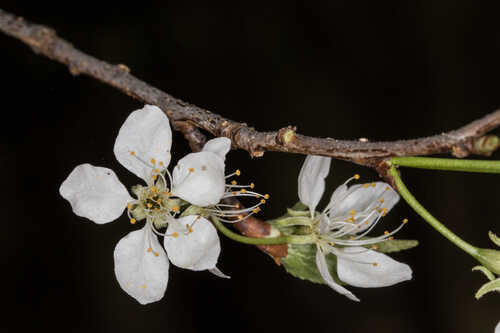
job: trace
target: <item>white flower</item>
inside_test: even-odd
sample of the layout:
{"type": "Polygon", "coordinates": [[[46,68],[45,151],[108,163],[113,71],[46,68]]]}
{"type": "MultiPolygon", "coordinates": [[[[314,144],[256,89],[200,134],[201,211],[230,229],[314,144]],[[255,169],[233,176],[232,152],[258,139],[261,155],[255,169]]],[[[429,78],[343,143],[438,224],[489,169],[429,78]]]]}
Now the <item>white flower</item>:
{"type": "MultiPolygon", "coordinates": [[[[129,294],[142,304],[158,301],[163,297],[167,286],[169,261],[179,267],[194,270],[208,270],[220,277],[227,277],[215,267],[220,252],[220,244],[216,229],[208,220],[198,215],[193,215],[177,218],[184,200],[194,205],[206,208],[208,212],[221,216],[239,217],[242,212],[246,213],[256,209],[262,203],[247,209],[241,209],[236,205],[219,204],[221,199],[231,196],[245,196],[252,192],[245,190],[249,186],[226,185],[224,172],[226,155],[230,149],[231,141],[226,138],[218,138],[208,141],[201,152],[188,154],[178,162],[171,175],[167,169],[171,158],[170,152],[172,135],[168,119],[157,106],[146,105],[143,109],[131,113],[122,126],[114,145],[114,153],[117,159],[124,167],[145,181],[145,186],[138,185],[132,189],[137,199],[133,199],[112,170],[87,164],[78,165],[61,185],[59,194],[69,201],[75,214],[89,219],[99,224],[108,223],[118,218],[126,207],[131,224],[135,224],[137,220],[146,219],[144,228],[130,233],[119,241],[114,250],[115,273],[121,287],[129,294]],[[164,236],[165,252],[159,242],[156,234],[164,236]],[[168,227],[163,235],[156,229],[168,227]],[[225,208],[236,208],[231,211],[221,211],[225,208]]],[[[255,192],[254,197],[265,197],[255,192]]]]}
{"type": "Polygon", "coordinates": [[[348,187],[347,183],[353,179],[359,179],[358,174],[337,188],[332,195],[329,204],[320,214],[316,214],[315,210],[323,194],[325,187],[325,178],[328,174],[331,158],[316,156],[307,156],[299,175],[298,182],[298,192],[301,202],[309,207],[317,240],[316,265],[323,279],[331,288],[353,300],[360,301],[357,297],[348,290],[334,281],[330,274],[325,257],[328,253],[337,256],[337,272],[340,280],[352,286],[369,288],[389,286],[412,278],[412,271],[408,265],[398,262],[383,254],[363,247],[367,245],[375,244],[388,239],[402,227],[406,220],[395,230],[391,232],[386,231],[383,235],[372,238],[365,237],[377,223],[399,200],[399,195],[388,184],[381,182],[369,183],[348,187]]]}
{"type": "Polygon", "coordinates": [[[499,322],[496,327],[495,329],[495,333],[500,333],[500,322],[499,322]]]}

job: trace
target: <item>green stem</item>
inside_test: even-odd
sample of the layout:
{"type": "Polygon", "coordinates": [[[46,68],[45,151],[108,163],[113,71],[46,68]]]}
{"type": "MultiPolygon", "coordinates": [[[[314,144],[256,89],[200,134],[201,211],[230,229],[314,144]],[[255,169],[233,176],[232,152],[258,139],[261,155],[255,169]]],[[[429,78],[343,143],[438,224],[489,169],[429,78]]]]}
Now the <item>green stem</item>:
{"type": "Polygon", "coordinates": [[[470,172],[493,173],[500,173],[500,161],[471,160],[461,159],[434,158],[424,157],[392,157],[390,160],[392,164],[401,166],[425,169],[460,171],[470,172]]]}
{"type": "Polygon", "coordinates": [[[426,221],[435,229],[445,237],[461,249],[470,255],[476,258],[478,253],[478,249],[466,242],[460,238],[435,218],[423,207],[409,191],[403,182],[394,166],[391,166],[389,173],[394,179],[395,183],[400,194],[413,209],[426,221]]]}
{"type": "Polygon", "coordinates": [[[236,233],[225,227],[223,223],[219,221],[218,217],[212,216],[212,220],[217,229],[223,234],[229,238],[241,243],[249,244],[254,245],[268,245],[291,244],[309,244],[314,243],[314,239],[312,235],[305,235],[301,236],[297,235],[292,235],[275,237],[261,238],[246,237],[236,233]]]}

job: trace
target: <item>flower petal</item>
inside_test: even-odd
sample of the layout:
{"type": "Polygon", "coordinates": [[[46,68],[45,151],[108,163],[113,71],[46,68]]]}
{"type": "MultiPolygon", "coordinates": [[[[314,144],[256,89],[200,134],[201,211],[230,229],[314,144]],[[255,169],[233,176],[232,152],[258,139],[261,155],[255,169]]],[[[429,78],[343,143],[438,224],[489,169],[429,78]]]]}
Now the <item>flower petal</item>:
{"type": "Polygon", "coordinates": [[[192,215],[177,219],[172,223],[169,224],[167,231],[169,235],[176,233],[175,236],[166,236],[164,239],[164,245],[171,263],[179,267],[197,271],[215,268],[216,263],[221,250],[218,236],[215,227],[207,220],[200,216],[192,215]],[[190,232],[187,226],[191,226],[193,232],[190,232]]]}
{"type": "Polygon", "coordinates": [[[173,194],[195,205],[203,207],[218,204],[224,194],[225,189],[224,162],[220,156],[212,152],[204,152],[191,153],[182,158],[177,164],[173,171],[173,194]]]}
{"type": "Polygon", "coordinates": [[[122,126],[116,139],[114,147],[114,154],[118,161],[127,169],[148,183],[151,181],[152,173],[154,166],[149,162],[153,159],[158,163],[162,163],[163,167],[167,167],[170,161],[171,157],[170,151],[172,142],[172,135],[168,118],[158,107],[151,105],[145,105],[143,108],[135,111],[130,114],[122,126]]]}
{"type": "Polygon", "coordinates": [[[325,255],[318,249],[316,253],[316,264],[319,271],[323,279],[332,289],[354,301],[360,301],[354,294],[345,288],[335,282],[331,276],[326,262],[325,255]]]}
{"type": "Polygon", "coordinates": [[[339,219],[352,216],[350,214],[353,210],[355,213],[353,222],[359,226],[351,233],[357,233],[362,232],[369,228],[379,215],[373,211],[377,207],[379,213],[387,214],[399,200],[399,194],[395,191],[387,184],[383,182],[370,183],[355,185],[349,188],[343,198],[331,207],[329,214],[330,218],[339,219]]]}
{"type": "Polygon", "coordinates": [[[167,287],[169,263],[166,255],[157,238],[153,233],[150,225],[148,221],[142,230],[133,231],[119,241],[114,251],[115,275],[122,289],[142,304],[146,304],[158,301],[163,297],[167,287]]]}
{"type": "Polygon", "coordinates": [[[500,333],[500,322],[499,322],[496,327],[495,329],[495,333],[500,333]]]}
{"type": "Polygon", "coordinates": [[[352,286],[369,288],[390,286],[412,278],[412,270],[407,264],[401,263],[384,254],[361,247],[347,247],[341,250],[341,254],[337,258],[337,269],[339,277],[342,281],[352,286]]]}
{"type": "Polygon", "coordinates": [[[298,195],[301,202],[309,207],[311,213],[313,213],[323,194],[325,187],[325,183],[324,179],[328,175],[331,161],[331,158],[319,156],[308,155],[305,160],[300,172],[298,179],[298,195]]]}
{"type": "Polygon", "coordinates": [[[224,160],[226,155],[230,150],[231,148],[231,141],[229,138],[223,137],[218,137],[207,141],[202,150],[202,151],[207,152],[211,152],[216,154],[224,160]]]}
{"type": "Polygon", "coordinates": [[[116,175],[111,169],[93,166],[89,164],[83,164],[76,167],[61,185],[59,191],[61,196],[70,202],[74,213],[79,216],[87,218],[98,224],[102,224],[110,222],[120,217],[124,209],[129,201],[133,200],[124,185],[118,179],[116,175]]]}
{"type": "Polygon", "coordinates": [[[209,272],[221,278],[223,278],[230,279],[231,277],[223,273],[221,270],[216,267],[209,269],[209,272]]]}

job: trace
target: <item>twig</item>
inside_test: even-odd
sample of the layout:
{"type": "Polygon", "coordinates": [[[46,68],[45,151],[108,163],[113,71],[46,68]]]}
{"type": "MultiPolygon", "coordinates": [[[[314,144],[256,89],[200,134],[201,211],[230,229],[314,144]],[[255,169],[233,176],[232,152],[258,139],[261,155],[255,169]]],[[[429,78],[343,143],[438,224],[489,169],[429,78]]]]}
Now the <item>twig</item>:
{"type": "Polygon", "coordinates": [[[287,127],[271,132],[260,132],[245,124],[236,122],[180,100],[138,79],[129,73],[128,67],[124,65],[112,65],[81,52],[66,41],[58,37],[54,30],[41,25],[32,24],[0,9],[0,31],[20,40],[31,47],[35,53],[42,54],[53,60],[65,64],[73,75],[84,74],[94,78],[114,87],[128,95],[148,104],[158,105],[170,118],[176,129],[182,131],[193,147],[202,144],[200,133],[197,128],[205,130],[216,136],[225,136],[231,139],[233,148],[246,150],[254,157],[262,156],[265,151],[276,151],[294,153],[323,155],[345,160],[369,167],[376,167],[385,159],[392,156],[403,156],[426,155],[441,153],[451,153],[458,157],[464,157],[470,154],[479,154],[488,155],[498,147],[498,139],[482,138],[482,136],[500,125],[500,111],[496,111],[457,130],[425,138],[387,142],[363,142],[310,137],[298,134],[294,127],[287,127]],[[491,142],[488,149],[482,149],[482,142],[491,142]],[[496,141],[492,146],[491,140],[496,141]]]}

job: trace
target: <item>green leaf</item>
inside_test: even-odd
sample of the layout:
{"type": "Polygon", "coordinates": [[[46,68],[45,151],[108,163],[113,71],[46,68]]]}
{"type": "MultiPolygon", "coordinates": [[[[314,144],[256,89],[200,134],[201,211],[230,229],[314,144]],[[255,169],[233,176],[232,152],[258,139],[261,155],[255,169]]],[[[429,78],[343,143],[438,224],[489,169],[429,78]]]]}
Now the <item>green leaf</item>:
{"type": "Polygon", "coordinates": [[[485,284],[479,289],[475,295],[476,299],[482,298],[481,297],[485,294],[494,291],[500,292],[500,278],[497,279],[492,281],[491,281],[485,284]]]}
{"type": "Polygon", "coordinates": [[[419,244],[417,240],[408,240],[398,239],[396,240],[389,240],[379,243],[375,244],[379,247],[375,250],[383,253],[389,253],[401,251],[410,249],[415,247],[419,244]]]}
{"type": "MultiPolygon", "coordinates": [[[[325,283],[316,266],[316,245],[310,244],[305,245],[289,244],[287,257],[281,259],[282,264],[288,273],[298,278],[321,284],[325,284],[325,283]]],[[[327,265],[332,276],[335,281],[340,284],[344,284],[339,279],[336,271],[337,261],[334,255],[330,254],[326,256],[327,265]]]]}
{"type": "Polygon", "coordinates": [[[491,281],[493,281],[495,278],[494,274],[485,267],[483,266],[476,266],[472,268],[472,271],[480,271],[491,281]]]}
{"type": "Polygon", "coordinates": [[[498,246],[500,247],[500,238],[493,233],[494,232],[489,231],[489,236],[493,243],[494,243],[498,246]]]}

